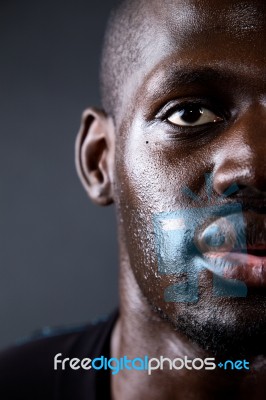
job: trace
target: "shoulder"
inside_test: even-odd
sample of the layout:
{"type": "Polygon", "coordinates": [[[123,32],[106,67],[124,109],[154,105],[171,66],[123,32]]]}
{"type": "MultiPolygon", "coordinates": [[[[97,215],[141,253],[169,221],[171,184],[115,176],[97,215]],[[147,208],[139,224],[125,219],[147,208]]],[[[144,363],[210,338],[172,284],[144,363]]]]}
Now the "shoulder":
{"type": "MultiPolygon", "coordinates": [[[[117,317],[117,312],[115,312],[107,318],[99,320],[97,322],[69,329],[45,329],[38,334],[23,343],[5,350],[0,353],[0,398],[3,400],[7,399],[12,400],[24,398],[37,400],[48,399],[57,399],[61,398],[59,394],[67,376],[67,385],[72,385],[71,378],[68,372],[57,370],[54,367],[54,359],[57,354],[61,352],[63,358],[78,358],[82,359],[87,357],[91,358],[96,357],[102,353],[109,353],[109,346],[111,331],[117,317]]],[[[83,374],[74,371],[73,376],[74,381],[83,380],[83,374]]]]}

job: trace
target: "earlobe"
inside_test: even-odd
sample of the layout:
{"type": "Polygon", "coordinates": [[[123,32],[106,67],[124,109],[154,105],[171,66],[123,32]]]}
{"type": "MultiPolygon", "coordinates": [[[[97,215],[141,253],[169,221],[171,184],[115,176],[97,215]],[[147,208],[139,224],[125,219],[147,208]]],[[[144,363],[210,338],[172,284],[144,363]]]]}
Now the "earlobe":
{"type": "Polygon", "coordinates": [[[88,109],[83,113],[80,130],[76,139],[75,154],[75,159],[77,171],[80,179],[91,200],[100,205],[107,205],[113,203],[113,177],[114,159],[115,137],[114,127],[112,119],[106,115],[103,111],[95,109],[88,109]]]}

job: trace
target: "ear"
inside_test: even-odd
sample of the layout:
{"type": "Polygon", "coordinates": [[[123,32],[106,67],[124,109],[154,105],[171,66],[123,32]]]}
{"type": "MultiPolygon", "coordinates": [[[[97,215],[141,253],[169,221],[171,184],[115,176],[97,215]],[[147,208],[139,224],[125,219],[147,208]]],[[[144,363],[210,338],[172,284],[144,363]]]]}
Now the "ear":
{"type": "Polygon", "coordinates": [[[115,138],[114,126],[112,118],[108,117],[103,111],[91,108],[86,110],[83,114],[79,133],[76,140],[75,153],[75,161],[78,174],[83,185],[90,198],[96,203],[100,205],[107,205],[113,203],[113,182],[114,160],[115,138]]]}

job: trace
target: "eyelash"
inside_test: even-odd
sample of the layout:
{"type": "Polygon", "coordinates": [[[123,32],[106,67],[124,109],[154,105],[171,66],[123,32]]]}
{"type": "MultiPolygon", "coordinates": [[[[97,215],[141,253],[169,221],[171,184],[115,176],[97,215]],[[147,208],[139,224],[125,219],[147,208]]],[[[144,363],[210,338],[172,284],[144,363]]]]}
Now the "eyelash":
{"type": "Polygon", "coordinates": [[[162,122],[167,123],[170,127],[184,131],[185,130],[202,130],[208,126],[213,125],[213,124],[218,125],[226,120],[228,116],[224,109],[221,110],[221,106],[213,105],[214,102],[209,100],[203,99],[197,99],[199,100],[191,99],[186,100],[181,102],[173,101],[167,104],[159,110],[156,115],[156,119],[158,119],[162,122]],[[209,123],[193,126],[182,126],[172,123],[169,119],[173,114],[189,106],[198,106],[199,108],[203,108],[207,109],[218,116],[218,117],[222,118],[223,121],[213,123],[209,123]]]}

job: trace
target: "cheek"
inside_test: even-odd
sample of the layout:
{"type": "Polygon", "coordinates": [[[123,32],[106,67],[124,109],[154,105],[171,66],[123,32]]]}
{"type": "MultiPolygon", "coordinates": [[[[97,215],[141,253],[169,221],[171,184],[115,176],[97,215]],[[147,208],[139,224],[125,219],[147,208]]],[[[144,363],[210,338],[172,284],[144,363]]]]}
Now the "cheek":
{"type": "Polygon", "coordinates": [[[149,140],[135,138],[127,142],[122,151],[118,152],[117,171],[117,192],[119,216],[122,224],[123,239],[129,255],[131,265],[137,281],[143,293],[153,304],[162,309],[174,306],[164,302],[164,294],[166,289],[180,280],[179,276],[160,274],[158,264],[158,251],[155,234],[154,218],[158,213],[174,211],[188,206],[188,199],[184,196],[182,188],[186,186],[194,188],[200,175],[204,176],[204,165],[199,169],[199,163],[196,170],[193,156],[186,153],[179,152],[169,146],[163,146],[161,142],[156,143],[149,140]]]}
{"type": "Polygon", "coordinates": [[[199,183],[201,180],[204,185],[204,175],[209,169],[205,161],[202,156],[202,151],[190,151],[174,142],[166,142],[146,136],[142,133],[134,132],[124,145],[123,150],[118,153],[118,166],[117,170],[119,183],[126,192],[127,199],[130,201],[130,207],[145,210],[148,214],[168,211],[172,211],[178,208],[187,206],[189,201],[188,197],[184,195],[184,188],[188,187],[192,190],[196,192],[200,190],[199,183]]]}

